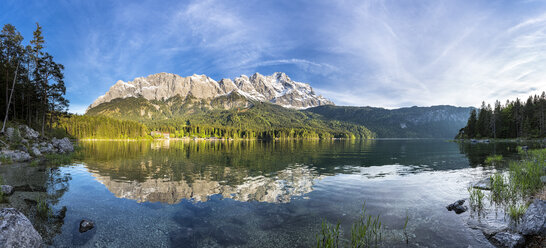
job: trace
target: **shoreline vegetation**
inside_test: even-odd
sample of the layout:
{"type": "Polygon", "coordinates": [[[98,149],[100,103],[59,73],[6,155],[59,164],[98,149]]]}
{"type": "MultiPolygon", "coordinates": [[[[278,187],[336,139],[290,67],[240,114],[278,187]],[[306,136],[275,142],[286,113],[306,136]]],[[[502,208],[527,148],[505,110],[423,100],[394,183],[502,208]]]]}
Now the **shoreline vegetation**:
{"type": "Polygon", "coordinates": [[[483,101],[481,108],[477,111],[473,109],[467,122],[466,126],[461,129],[455,138],[458,139],[486,139],[490,138],[495,139],[499,138],[503,139],[536,138],[546,138],[546,91],[539,95],[529,96],[526,102],[522,102],[518,97],[515,101],[507,101],[504,106],[497,100],[493,107],[483,101]]]}
{"type": "Polygon", "coordinates": [[[193,124],[189,121],[183,121],[172,123],[147,124],[142,122],[130,120],[121,120],[103,116],[84,116],[73,115],[61,117],[53,127],[58,132],[63,132],[76,139],[106,139],[110,140],[115,139],[133,139],[137,140],[166,138],[171,139],[225,139],[272,140],[295,139],[364,139],[375,138],[375,134],[364,128],[356,135],[352,132],[334,129],[298,128],[285,127],[277,128],[256,129],[248,128],[237,128],[229,126],[217,126],[193,124]]]}

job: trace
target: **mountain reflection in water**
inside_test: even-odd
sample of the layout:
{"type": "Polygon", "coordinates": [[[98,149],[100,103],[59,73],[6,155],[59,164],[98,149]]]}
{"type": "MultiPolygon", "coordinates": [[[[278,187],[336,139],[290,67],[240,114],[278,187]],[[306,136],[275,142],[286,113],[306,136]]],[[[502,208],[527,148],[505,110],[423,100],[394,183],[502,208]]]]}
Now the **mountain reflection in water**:
{"type": "Polygon", "coordinates": [[[103,185],[118,198],[134,199],[138,202],[159,202],[171,204],[177,203],[184,199],[190,199],[194,201],[205,202],[211,195],[220,195],[224,198],[229,198],[239,201],[253,201],[273,203],[289,202],[292,197],[301,196],[312,191],[314,180],[321,178],[316,170],[303,164],[284,164],[283,168],[277,166],[277,157],[271,148],[269,144],[259,144],[255,142],[228,142],[224,141],[204,142],[171,141],[165,140],[150,142],[82,142],[85,156],[83,161],[97,181],[103,185]],[[254,160],[257,156],[265,164],[250,166],[241,166],[248,161],[254,160]]]}
{"type": "MultiPolygon", "coordinates": [[[[273,177],[259,176],[244,178],[244,182],[239,185],[226,185],[209,177],[205,177],[201,179],[197,179],[190,183],[183,180],[177,181],[172,181],[165,179],[156,179],[152,178],[148,179],[143,182],[133,181],[112,180],[109,176],[104,176],[94,173],[93,176],[118,198],[134,199],[138,202],[160,202],[172,204],[178,203],[183,199],[190,199],[197,201],[205,202],[212,195],[219,194],[226,198],[230,198],[239,201],[254,201],[276,203],[289,202],[292,196],[301,196],[312,191],[313,181],[319,177],[317,173],[308,167],[301,165],[295,165],[277,172],[273,177]]],[[[231,169],[225,168],[225,173],[229,174],[231,169]]]]}

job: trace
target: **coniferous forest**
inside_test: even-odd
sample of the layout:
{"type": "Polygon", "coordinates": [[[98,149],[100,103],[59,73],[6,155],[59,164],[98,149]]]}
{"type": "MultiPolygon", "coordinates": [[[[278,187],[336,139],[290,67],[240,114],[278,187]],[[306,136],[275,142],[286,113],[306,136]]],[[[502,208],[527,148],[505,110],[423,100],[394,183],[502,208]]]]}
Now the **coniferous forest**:
{"type": "Polygon", "coordinates": [[[13,25],[9,24],[4,25],[0,34],[0,116],[2,123],[2,132],[7,121],[14,121],[27,124],[39,130],[43,134],[49,130],[61,115],[66,112],[68,105],[68,100],[64,98],[66,89],[64,84],[63,65],[55,62],[53,56],[45,50],[46,44],[41,26],[37,23],[32,39],[27,43],[13,25]]]}
{"type": "Polygon", "coordinates": [[[466,126],[460,130],[456,138],[537,138],[546,137],[546,93],[544,92],[540,95],[529,96],[527,100],[523,102],[519,99],[512,101],[508,101],[503,105],[497,100],[493,106],[483,103],[480,109],[472,111],[466,126]]]}

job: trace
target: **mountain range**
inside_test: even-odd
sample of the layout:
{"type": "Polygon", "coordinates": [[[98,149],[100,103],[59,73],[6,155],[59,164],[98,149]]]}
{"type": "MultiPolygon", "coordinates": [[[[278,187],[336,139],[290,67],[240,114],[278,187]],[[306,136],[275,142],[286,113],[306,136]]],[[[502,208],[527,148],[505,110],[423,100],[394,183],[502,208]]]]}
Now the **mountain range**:
{"type": "Polygon", "coordinates": [[[292,81],[285,73],[277,72],[269,76],[266,76],[256,73],[250,77],[243,75],[234,79],[223,79],[216,81],[204,75],[195,75],[187,77],[182,77],[178,75],[169,73],[161,73],[150,75],[146,77],[139,77],[130,82],[118,81],[112,86],[108,92],[97,99],[89,106],[88,110],[101,104],[109,102],[115,99],[121,99],[133,97],[136,98],[141,97],[147,100],[165,101],[175,97],[185,98],[188,97],[197,99],[214,101],[215,98],[228,97],[235,94],[242,96],[250,100],[273,103],[288,108],[301,109],[323,105],[334,105],[331,101],[315,94],[309,84],[292,81]]]}
{"type": "Polygon", "coordinates": [[[184,77],[168,73],[160,73],[137,78],[130,82],[118,81],[105,94],[94,101],[86,111],[86,115],[95,116],[104,116],[126,120],[135,120],[141,122],[148,123],[190,123],[196,125],[208,125],[257,130],[264,130],[293,128],[317,130],[326,130],[331,133],[341,132],[360,133],[357,137],[404,138],[453,138],[460,128],[464,127],[472,109],[468,107],[441,106],[389,109],[369,107],[334,106],[333,102],[315,93],[309,84],[293,81],[285,73],[277,72],[268,76],[256,73],[250,77],[243,75],[232,80],[226,79],[216,81],[204,75],[196,75],[184,77]],[[371,136],[369,129],[376,134],[371,136]]]}

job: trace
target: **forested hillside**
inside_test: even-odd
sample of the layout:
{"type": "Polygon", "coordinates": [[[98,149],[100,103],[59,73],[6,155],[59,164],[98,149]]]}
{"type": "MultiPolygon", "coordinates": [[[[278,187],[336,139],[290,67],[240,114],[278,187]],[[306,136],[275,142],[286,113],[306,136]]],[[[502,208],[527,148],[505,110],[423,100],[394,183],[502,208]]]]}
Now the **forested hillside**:
{"type": "MultiPolygon", "coordinates": [[[[363,126],[340,121],[326,119],[317,114],[290,109],[269,103],[249,100],[237,95],[229,95],[224,98],[207,101],[191,98],[182,99],[178,97],[172,98],[166,101],[149,101],[142,98],[136,98],[116,99],[110,102],[101,104],[88,110],[86,116],[106,116],[116,119],[143,123],[150,130],[166,132],[170,133],[172,137],[203,137],[264,139],[285,138],[373,138],[374,134],[363,126]]],[[[79,133],[75,136],[82,137],[79,133]]]]}
{"type": "Polygon", "coordinates": [[[304,110],[307,112],[319,114],[328,119],[343,121],[365,126],[377,134],[378,138],[451,138],[455,136],[459,130],[464,126],[472,108],[465,107],[443,106],[399,108],[391,110],[382,108],[366,107],[332,106],[320,106],[304,110]]]}
{"type": "Polygon", "coordinates": [[[52,55],[45,51],[45,42],[41,26],[37,24],[31,40],[25,44],[23,37],[11,23],[4,25],[0,34],[0,116],[2,123],[2,131],[3,133],[6,121],[16,121],[37,128],[44,135],[56,120],[68,108],[68,101],[63,97],[66,91],[63,72],[64,66],[55,62],[52,55]]]}
{"type": "Polygon", "coordinates": [[[540,95],[530,96],[524,103],[519,99],[512,101],[508,101],[503,105],[497,100],[493,107],[489,104],[482,103],[481,107],[478,111],[474,110],[471,114],[465,127],[461,129],[456,138],[517,138],[521,137],[530,138],[546,137],[546,93],[544,92],[540,95]]]}

